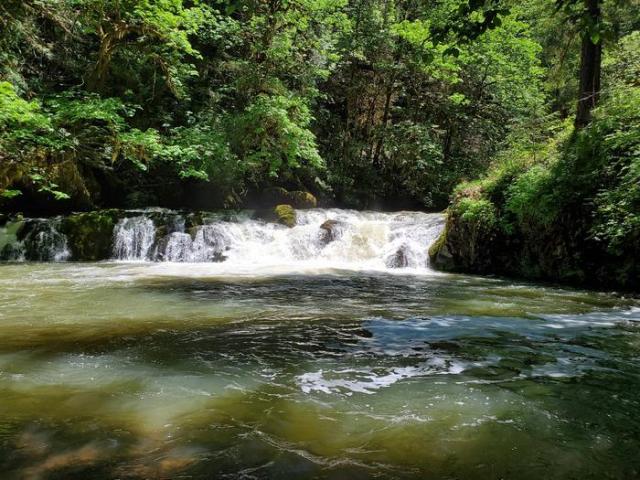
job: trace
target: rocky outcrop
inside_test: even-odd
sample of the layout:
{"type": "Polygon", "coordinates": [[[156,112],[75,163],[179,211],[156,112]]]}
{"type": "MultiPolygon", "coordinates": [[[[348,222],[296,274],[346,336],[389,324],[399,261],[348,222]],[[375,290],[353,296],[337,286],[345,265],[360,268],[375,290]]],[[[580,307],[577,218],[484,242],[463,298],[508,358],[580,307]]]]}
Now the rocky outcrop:
{"type": "Polygon", "coordinates": [[[603,288],[637,289],[640,276],[640,263],[635,260],[636,256],[630,252],[612,252],[607,250],[595,239],[589,237],[587,217],[568,212],[557,221],[546,228],[524,229],[515,227],[506,222],[491,222],[484,218],[466,218],[454,207],[449,210],[446,226],[441,236],[429,249],[431,267],[444,271],[488,275],[496,275],[603,288]]]}
{"type": "Polygon", "coordinates": [[[61,223],[61,231],[66,235],[72,260],[91,261],[105,260],[111,257],[113,239],[113,229],[118,220],[123,214],[117,210],[103,210],[85,213],[74,214],[64,218],[61,223]]]}

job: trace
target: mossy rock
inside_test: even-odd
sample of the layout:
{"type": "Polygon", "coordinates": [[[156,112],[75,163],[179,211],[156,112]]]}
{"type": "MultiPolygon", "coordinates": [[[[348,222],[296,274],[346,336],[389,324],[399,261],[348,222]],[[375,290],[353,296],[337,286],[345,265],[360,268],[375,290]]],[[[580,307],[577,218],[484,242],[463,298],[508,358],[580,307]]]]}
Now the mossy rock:
{"type": "Polygon", "coordinates": [[[110,258],[112,249],[113,235],[114,227],[118,220],[119,214],[117,210],[103,210],[91,212],[71,215],[65,218],[62,223],[62,230],[67,237],[69,247],[72,253],[72,259],[82,261],[93,261],[104,260],[110,258]]]}
{"type": "Polygon", "coordinates": [[[429,247],[428,253],[430,261],[430,265],[440,270],[447,271],[455,270],[455,267],[451,253],[448,248],[447,243],[447,239],[448,231],[447,224],[438,239],[429,247]]]}
{"type": "Polygon", "coordinates": [[[267,206],[287,204],[297,209],[317,208],[317,198],[312,194],[305,191],[288,191],[281,187],[273,187],[265,190],[262,195],[262,202],[267,206]]]}
{"type": "Polygon", "coordinates": [[[282,204],[275,207],[274,211],[276,218],[277,222],[290,228],[294,227],[296,224],[296,213],[294,209],[291,205],[282,204]]]}
{"type": "Polygon", "coordinates": [[[301,209],[316,208],[317,206],[317,201],[316,197],[312,194],[308,192],[304,191],[292,191],[288,193],[288,203],[295,208],[301,209]]]}
{"type": "Polygon", "coordinates": [[[289,199],[289,192],[285,189],[281,187],[272,187],[264,189],[260,196],[264,206],[270,206],[287,203],[289,199]]]}

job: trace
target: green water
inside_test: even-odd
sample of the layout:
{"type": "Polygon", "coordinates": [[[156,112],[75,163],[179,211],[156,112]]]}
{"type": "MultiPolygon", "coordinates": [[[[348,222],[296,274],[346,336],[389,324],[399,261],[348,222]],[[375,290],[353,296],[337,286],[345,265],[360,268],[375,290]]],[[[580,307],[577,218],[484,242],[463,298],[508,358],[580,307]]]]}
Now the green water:
{"type": "Polygon", "coordinates": [[[618,295],[570,290],[473,277],[426,274],[412,275],[321,270],[304,273],[210,274],[207,265],[97,264],[29,264],[0,266],[0,477],[12,479],[211,478],[357,479],[380,478],[443,479],[631,479],[640,477],[640,311],[638,302],[618,295]]]}

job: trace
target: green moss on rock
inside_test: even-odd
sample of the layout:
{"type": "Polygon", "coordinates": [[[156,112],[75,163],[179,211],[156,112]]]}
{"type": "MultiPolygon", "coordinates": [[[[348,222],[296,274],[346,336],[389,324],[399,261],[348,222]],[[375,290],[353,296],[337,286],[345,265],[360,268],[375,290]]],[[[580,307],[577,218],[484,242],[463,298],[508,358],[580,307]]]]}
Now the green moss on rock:
{"type": "Polygon", "coordinates": [[[118,220],[118,210],[103,210],[91,212],[71,215],[65,218],[62,223],[62,230],[67,237],[69,247],[72,253],[72,259],[82,261],[95,261],[109,259],[111,254],[113,238],[113,229],[118,220]]]}
{"type": "Polygon", "coordinates": [[[317,208],[317,198],[312,194],[305,191],[288,191],[281,187],[273,187],[265,190],[262,195],[262,201],[265,206],[289,205],[297,209],[317,208]]]}
{"type": "Polygon", "coordinates": [[[296,225],[296,213],[294,209],[291,205],[282,204],[275,207],[274,212],[278,223],[287,226],[291,228],[296,225]]]}
{"type": "Polygon", "coordinates": [[[288,202],[286,202],[296,208],[300,209],[317,208],[317,200],[315,196],[308,192],[304,191],[292,191],[288,193],[288,202]]]}

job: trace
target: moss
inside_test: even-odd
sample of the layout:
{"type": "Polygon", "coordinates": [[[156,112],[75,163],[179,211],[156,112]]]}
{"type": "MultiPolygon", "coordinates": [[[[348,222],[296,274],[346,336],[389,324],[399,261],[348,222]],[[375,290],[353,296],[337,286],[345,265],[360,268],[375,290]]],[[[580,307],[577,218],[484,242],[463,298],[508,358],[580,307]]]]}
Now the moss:
{"type": "Polygon", "coordinates": [[[90,261],[104,260],[110,258],[112,248],[113,230],[118,218],[118,210],[104,210],[85,213],[70,215],[63,220],[62,227],[62,231],[66,234],[71,252],[73,260],[90,261]]]}
{"type": "Polygon", "coordinates": [[[317,198],[312,194],[305,191],[288,191],[281,187],[273,187],[265,190],[262,194],[262,203],[267,206],[273,206],[285,204],[299,209],[316,208],[317,206],[317,198]]]}
{"type": "Polygon", "coordinates": [[[443,231],[433,244],[429,247],[428,254],[430,259],[432,263],[437,263],[437,255],[441,252],[447,241],[448,227],[447,223],[443,231]]]}
{"type": "Polygon", "coordinates": [[[291,205],[282,204],[275,207],[274,212],[278,223],[285,225],[291,228],[296,225],[296,213],[294,209],[291,205]]]}
{"type": "Polygon", "coordinates": [[[293,191],[288,193],[288,203],[295,208],[304,209],[317,207],[317,200],[315,196],[308,192],[304,191],[293,191]]]}

